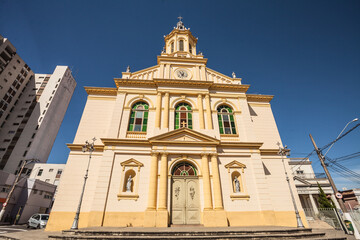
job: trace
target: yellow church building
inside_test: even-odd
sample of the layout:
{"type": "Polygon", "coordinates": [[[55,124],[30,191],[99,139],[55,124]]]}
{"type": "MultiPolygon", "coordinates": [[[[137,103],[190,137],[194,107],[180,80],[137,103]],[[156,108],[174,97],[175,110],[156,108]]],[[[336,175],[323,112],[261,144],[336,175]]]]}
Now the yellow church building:
{"type": "MultiPolygon", "coordinates": [[[[122,77],[114,79],[116,88],[85,87],[88,97],[73,144],[68,144],[70,152],[47,227],[47,231],[70,229],[78,206],[90,153],[81,151],[85,141],[97,138],[89,167],[89,172],[80,212],[79,227],[109,226],[114,227],[132,226],[137,227],[168,227],[172,225],[196,225],[208,227],[247,226],[289,226],[296,227],[297,223],[281,157],[278,153],[281,140],[270,105],[273,96],[246,93],[250,86],[244,84],[234,74],[230,77],[208,68],[206,59],[201,53],[197,53],[197,40],[180,20],[177,25],[165,38],[165,46],[157,61],[157,65],[136,72],[124,71],[122,77]]],[[[291,187],[304,224],[308,226],[291,178],[291,187]]]]}

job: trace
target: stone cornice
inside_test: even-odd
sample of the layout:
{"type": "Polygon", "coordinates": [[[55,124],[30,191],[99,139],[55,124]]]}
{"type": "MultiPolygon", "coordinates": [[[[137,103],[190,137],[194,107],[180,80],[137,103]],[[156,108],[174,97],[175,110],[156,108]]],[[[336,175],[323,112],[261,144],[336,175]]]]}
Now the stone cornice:
{"type": "Polygon", "coordinates": [[[133,79],[126,79],[118,78],[114,78],[115,83],[118,89],[121,86],[133,86],[131,87],[138,86],[151,86],[155,87],[156,85],[154,81],[152,80],[133,79]]]}
{"type": "Polygon", "coordinates": [[[204,58],[195,58],[177,57],[159,56],[157,58],[157,63],[159,66],[160,62],[183,62],[192,63],[205,64],[206,66],[208,59],[204,58]]]}
{"type": "Polygon", "coordinates": [[[272,95],[268,95],[252,94],[246,94],[247,100],[253,102],[264,102],[268,103],[272,100],[274,96],[272,95]]]}
{"type": "Polygon", "coordinates": [[[195,42],[193,43],[197,43],[197,38],[194,37],[189,29],[184,30],[176,29],[176,28],[172,30],[168,35],[164,37],[165,42],[169,39],[175,34],[177,33],[178,34],[188,34],[190,38],[195,42]]]}
{"type": "Polygon", "coordinates": [[[118,145],[151,145],[148,140],[136,139],[123,139],[105,138],[101,138],[101,140],[105,146],[118,145]]]}
{"type": "Polygon", "coordinates": [[[250,86],[251,85],[247,85],[227,84],[213,83],[215,84],[211,85],[210,89],[219,90],[231,90],[236,91],[236,90],[240,92],[246,93],[250,86]]]}
{"type": "Polygon", "coordinates": [[[263,144],[264,143],[258,142],[227,142],[221,141],[220,146],[221,147],[232,147],[252,149],[259,149],[263,144]]]}
{"type": "Polygon", "coordinates": [[[157,86],[199,86],[208,88],[214,83],[210,81],[201,81],[189,80],[185,80],[163,79],[159,79],[155,78],[154,81],[155,82],[157,86]]]}
{"type": "Polygon", "coordinates": [[[117,94],[117,89],[115,88],[96,87],[95,87],[84,87],[84,88],[88,95],[101,95],[116,96],[117,94]]]}
{"type": "MultiPolygon", "coordinates": [[[[72,151],[82,151],[82,148],[84,144],[66,144],[68,148],[72,151]]],[[[104,145],[94,145],[94,152],[103,152],[104,148],[104,145]]]]}
{"type": "Polygon", "coordinates": [[[273,155],[280,156],[278,155],[279,149],[260,149],[261,156],[262,155],[270,155],[275,156],[273,155]]]}

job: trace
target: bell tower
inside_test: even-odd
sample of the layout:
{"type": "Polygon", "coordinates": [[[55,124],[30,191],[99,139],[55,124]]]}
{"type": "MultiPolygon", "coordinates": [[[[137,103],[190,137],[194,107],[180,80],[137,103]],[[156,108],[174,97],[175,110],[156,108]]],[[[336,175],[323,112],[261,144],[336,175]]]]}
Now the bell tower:
{"type": "Polygon", "coordinates": [[[168,35],[164,37],[165,42],[165,46],[162,54],[160,55],[164,56],[183,57],[192,58],[196,57],[196,50],[197,38],[194,37],[190,31],[190,28],[186,28],[183,23],[182,21],[182,17],[178,17],[179,20],[176,26],[168,35]]]}

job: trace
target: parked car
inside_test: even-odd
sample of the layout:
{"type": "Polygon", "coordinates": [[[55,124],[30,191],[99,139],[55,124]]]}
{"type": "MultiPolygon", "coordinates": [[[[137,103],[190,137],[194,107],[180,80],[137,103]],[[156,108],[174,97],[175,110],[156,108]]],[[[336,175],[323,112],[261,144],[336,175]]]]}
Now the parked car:
{"type": "Polygon", "coordinates": [[[35,215],[31,216],[29,220],[28,219],[27,228],[28,228],[32,227],[40,229],[41,228],[45,228],[46,225],[48,221],[49,215],[50,214],[33,214],[35,215]]]}

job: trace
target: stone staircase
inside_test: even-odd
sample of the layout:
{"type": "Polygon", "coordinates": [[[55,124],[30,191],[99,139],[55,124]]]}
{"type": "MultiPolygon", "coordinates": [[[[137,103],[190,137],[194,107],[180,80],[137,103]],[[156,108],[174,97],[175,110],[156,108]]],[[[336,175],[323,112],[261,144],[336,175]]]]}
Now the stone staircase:
{"type": "Polygon", "coordinates": [[[180,229],[178,228],[94,228],[75,230],[63,230],[61,235],[49,235],[49,239],[54,240],[75,240],[86,239],[90,240],[109,239],[136,239],[140,240],[144,239],[171,240],[190,240],[201,239],[205,240],[218,239],[254,239],[317,239],[342,240],[348,239],[345,234],[338,234],[335,236],[326,235],[326,233],[322,231],[314,231],[310,228],[303,229],[275,227],[241,228],[232,227],[224,228],[216,228],[194,227],[192,228],[184,227],[180,229]]]}

